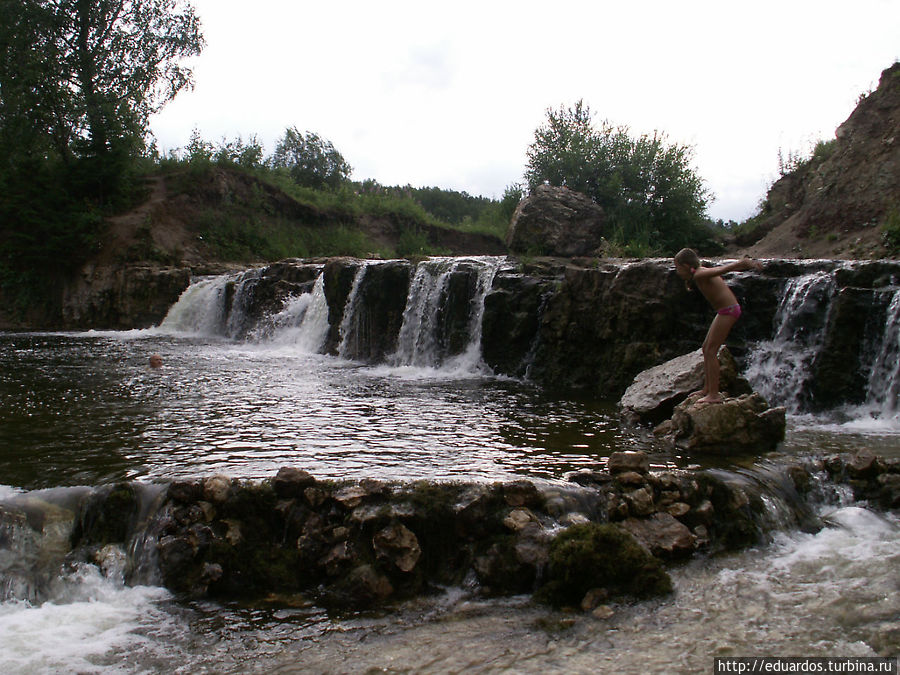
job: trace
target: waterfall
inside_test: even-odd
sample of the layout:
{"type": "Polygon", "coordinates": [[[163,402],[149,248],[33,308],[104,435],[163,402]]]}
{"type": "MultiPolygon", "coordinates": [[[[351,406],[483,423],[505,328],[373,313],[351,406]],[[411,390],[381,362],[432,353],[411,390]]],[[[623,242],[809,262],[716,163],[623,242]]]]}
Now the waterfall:
{"type": "Polygon", "coordinates": [[[225,318],[226,306],[226,289],[233,276],[216,276],[200,278],[189,286],[169,310],[160,327],[164,332],[185,333],[203,335],[217,335],[221,334],[225,318]]]}
{"type": "Polygon", "coordinates": [[[73,561],[84,557],[95,563],[104,576],[119,583],[159,584],[156,543],[160,535],[159,524],[154,522],[160,504],[166,493],[164,485],[133,483],[135,511],[124,542],[97,541],[97,535],[109,536],[108,513],[101,513],[103,501],[113,486],[92,487],[56,488],[0,497],[0,601],[15,599],[34,604],[66,597],[73,584],[78,585],[78,565],[73,561]],[[76,531],[81,538],[88,532],[87,545],[73,557],[72,538],[76,531]]]}
{"type": "Polygon", "coordinates": [[[171,308],[160,325],[160,329],[165,332],[210,336],[222,336],[234,338],[245,328],[246,310],[252,299],[252,290],[260,275],[260,270],[249,270],[241,273],[209,277],[202,277],[190,285],[171,308]]]}
{"type": "Polygon", "coordinates": [[[895,290],[888,309],[883,331],[880,337],[871,370],[868,378],[866,406],[872,416],[900,421],[900,408],[898,408],[898,395],[900,395],[900,290],[895,290]]]}
{"type": "Polygon", "coordinates": [[[348,358],[353,354],[358,353],[360,334],[358,323],[359,309],[358,297],[360,288],[365,277],[369,265],[364,262],[356,271],[351,289],[347,299],[339,332],[340,342],[337,353],[343,358],[348,358]]]}
{"type": "Polygon", "coordinates": [[[401,329],[398,338],[398,347],[391,360],[393,365],[432,366],[438,361],[437,340],[435,322],[439,305],[451,272],[458,266],[458,261],[451,259],[437,259],[420,262],[417,266],[410,286],[401,329]]]}
{"type": "Polygon", "coordinates": [[[292,346],[305,353],[320,353],[329,329],[327,300],[324,291],[324,277],[319,273],[311,292],[292,297],[286,302],[284,308],[272,318],[273,327],[270,342],[276,345],[292,346]]]}
{"type": "Polygon", "coordinates": [[[451,370],[475,372],[483,369],[480,346],[485,297],[490,289],[502,258],[435,258],[418,263],[410,286],[396,350],[389,360],[394,367],[407,366],[434,368],[446,368],[451,370]],[[451,287],[455,275],[473,272],[475,276],[474,287],[465,301],[466,321],[466,342],[462,350],[454,349],[452,331],[461,327],[454,325],[453,311],[457,308],[453,302],[461,302],[461,298],[453,298],[454,291],[451,287]]]}
{"type": "Polygon", "coordinates": [[[791,412],[797,412],[801,409],[807,380],[810,373],[810,365],[822,346],[828,314],[835,291],[833,275],[827,272],[820,271],[788,280],[781,295],[781,302],[774,318],[773,338],[756,344],[749,355],[745,375],[755,390],[762,394],[772,405],[783,405],[791,412]]]}
{"type": "Polygon", "coordinates": [[[467,372],[480,372],[487,369],[482,359],[481,352],[481,343],[485,305],[485,299],[492,287],[495,276],[500,266],[499,259],[493,259],[479,268],[474,296],[472,300],[472,310],[469,321],[469,341],[464,352],[452,360],[454,369],[467,372]]]}

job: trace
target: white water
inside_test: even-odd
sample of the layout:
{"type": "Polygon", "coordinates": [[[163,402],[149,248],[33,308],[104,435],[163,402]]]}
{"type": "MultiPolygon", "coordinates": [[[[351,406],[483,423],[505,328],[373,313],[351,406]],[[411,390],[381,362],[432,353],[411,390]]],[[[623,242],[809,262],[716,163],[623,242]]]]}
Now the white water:
{"type": "Polygon", "coordinates": [[[234,280],[234,276],[217,276],[199,279],[191,284],[169,311],[159,328],[163,334],[213,336],[222,334],[224,320],[226,287],[228,283],[234,280]]]}
{"type": "Polygon", "coordinates": [[[273,347],[293,347],[301,353],[312,354],[320,353],[329,330],[327,302],[324,291],[324,280],[321,274],[316,279],[312,292],[289,298],[281,312],[272,318],[272,333],[268,340],[273,347]]]}
{"type": "Polygon", "coordinates": [[[403,368],[438,368],[453,373],[467,372],[484,373],[489,372],[481,358],[481,322],[484,310],[484,299],[502,262],[501,258],[438,258],[418,264],[410,285],[396,352],[388,360],[392,366],[403,368]],[[470,302],[469,327],[469,342],[463,353],[447,357],[441,350],[438,320],[442,304],[446,298],[448,283],[452,274],[463,264],[476,264],[478,274],[475,292],[470,302]]]}
{"type": "Polygon", "coordinates": [[[340,337],[340,343],[338,347],[338,355],[345,359],[351,354],[358,353],[358,341],[360,336],[357,324],[357,317],[359,313],[358,302],[359,291],[368,269],[368,264],[361,264],[357,270],[346,302],[339,333],[340,337]]]}
{"type": "Polygon", "coordinates": [[[597,620],[588,615],[561,614],[530,604],[525,598],[482,600],[470,597],[465,589],[447,589],[446,595],[415,601],[385,614],[330,617],[309,604],[220,607],[211,603],[179,606],[164,590],[152,587],[124,587],[114,574],[106,578],[95,566],[83,565],[60,576],[53,598],[39,604],[11,600],[0,604],[0,673],[273,672],[347,673],[351,672],[684,673],[710,672],[715,656],[896,656],[900,651],[900,525],[895,517],[883,517],[853,505],[825,514],[830,525],[817,534],[780,533],[771,545],[711,560],[697,560],[672,571],[675,594],[651,603],[612,603],[612,618],[597,620]]]}
{"type": "Polygon", "coordinates": [[[791,413],[799,412],[802,402],[800,397],[813,360],[820,349],[834,286],[832,275],[825,271],[787,280],[774,321],[775,328],[773,338],[755,345],[748,359],[745,375],[757,391],[768,401],[786,406],[791,413]],[[801,322],[811,315],[818,315],[820,320],[814,330],[800,328],[801,322]],[[827,305],[823,308],[823,296],[827,305]]]}
{"type": "Polygon", "coordinates": [[[869,337],[871,365],[867,367],[867,398],[861,405],[847,405],[825,414],[813,415],[805,412],[801,395],[810,372],[810,366],[821,348],[835,290],[833,276],[825,272],[818,272],[788,280],[774,322],[773,339],[754,344],[748,358],[745,375],[755,390],[761,393],[770,404],[785,406],[799,429],[826,429],[832,432],[852,434],[900,435],[900,409],[897,404],[900,391],[900,290],[894,291],[882,328],[869,337]]]}
{"type": "MultiPolygon", "coordinates": [[[[603,621],[584,616],[561,616],[520,599],[487,601],[470,598],[465,589],[449,589],[444,597],[416,602],[393,613],[334,618],[305,603],[250,607],[175,603],[163,588],[123,586],[120,571],[85,565],[61,572],[40,595],[26,589],[0,605],[0,672],[187,673],[412,671],[417,672],[710,672],[714,656],[745,655],[818,656],[896,654],[900,651],[900,539],[896,517],[885,518],[855,506],[844,506],[826,518],[831,526],[817,534],[781,533],[770,546],[714,560],[698,560],[674,571],[675,595],[657,602],[613,605],[614,617],[603,621]],[[562,620],[575,622],[563,632],[543,629],[562,620]]],[[[312,291],[290,299],[253,344],[193,348],[194,342],[167,345],[165,373],[134,378],[123,406],[97,422],[111,425],[127,406],[147,406],[133,445],[98,450],[109,455],[169,455],[165,474],[194,472],[179,443],[200,449],[209,466],[239,471],[250,464],[268,474],[312,445],[312,457],[339,472],[370,472],[378,462],[395,461],[397,467],[420,461],[459,469],[461,456],[473,472],[520,471],[537,457],[565,454],[556,438],[533,440],[538,424],[555,411],[559,426],[578,423],[581,409],[536,408],[517,417],[505,413],[522,405],[519,398],[497,399],[446,388],[419,389],[422,380],[445,383],[455,371],[470,377],[479,369],[480,308],[494,271],[486,264],[479,277],[467,355],[456,363],[434,356],[418,308],[444,284],[440,272],[421,278],[416,303],[409,303],[410,362],[362,369],[336,359],[320,370],[295,354],[318,354],[329,328],[321,278],[312,291]],[[405,405],[391,388],[402,387],[410,379],[416,414],[398,420],[388,408],[405,405]],[[291,428],[292,442],[271,434],[299,416],[314,423],[291,428]],[[477,408],[481,415],[454,429],[462,409],[477,408]],[[328,428],[328,444],[314,434],[319,425],[328,428]],[[201,417],[183,420],[188,408],[205,411],[201,417]],[[332,379],[330,372],[348,370],[346,379],[332,379]],[[183,400],[189,408],[168,405],[183,400]]],[[[869,401],[853,420],[840,423],[792,415],[792,426],[807,424],[817,434],[858,434],[868,445],[874,429],[896,434],[897,348],[897,296],[872,371],[869,401]]],[[[191,287],[160,329],[143,335],[233,336],[242,329],[238,287],[229,317],[225,311],[225,285],[247,280],[239,275],[202,280],[191,287]]],[[[816,336],[792,333],[790,318],[824,286],[816,277],[796,280],[785,300],[767,366],[784,375],[771,395],[784,395],[814,347],[816,336]],[[800,354],[783,354],[796,345],[800,354]]],[[[77,406],[106,389],[67,387],[66,403],[77,406]]],[[[53,380],[78,366],[60,359],[53,380]]],[[[22,493],[0,485],[3,500],[22,493]]],[[[72,382],[96,377],[86,368],[72,382]]],[[[109,339],[141,339],[140,331],[109,339]]],[[[829,450],[816,436],[814,452],[829,450]]],[[[579,444],[593,433],[578,428],[579,444]]],[[[117,439],[135,430],[111,430],[117,439]]],[[[123,358],[144,364],[137,352],[123,358]]],[[[38,411],[42,400],[24,399],[38,411]]]]}
{"type": "Polygon", "coordinates": [[[888,309],[888,316],[869,378],[866,406],[870,409],[872,417],[895,422],[900,426],[900,407],[898,407],[898,395],[900,395],[900,290],[896,290],[888,309]]]}

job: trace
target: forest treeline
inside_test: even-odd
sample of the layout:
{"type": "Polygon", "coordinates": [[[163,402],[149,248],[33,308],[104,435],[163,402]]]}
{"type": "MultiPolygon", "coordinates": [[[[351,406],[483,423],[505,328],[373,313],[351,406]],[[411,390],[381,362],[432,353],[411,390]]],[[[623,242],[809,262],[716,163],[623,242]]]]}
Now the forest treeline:
{"type": "MultiPolygon", "coordinates": [[[[580,101],[570,108],[548,109],[546,123],[536,130],[521,182],[511,182],[502,196],[491,198],[436,187],[384,186],[373,180],[351,180],[352,167],[332,143],[315,132],[290,126],[269,155],[255,137],[209,141],[196,129],[185,146],[164,156],[158,152],[149,125],[150,116],[193,84],[189,61],[205,47],[199,18],[189,2],[179,0],[0,0],[0,287],[23,302],[77,269],[99,248],[108,216],[129,210],[146,198],[147,175],[196,176],[223,164],[281,188],[298,202],[376,216],[398,215],[406,221],[502,236],[521,197],[538,184],[564,185],[584,193],[603,206],[609,217],[612,247],[626,255],[666,254],[686,244],[714,249],[723,224],[709,223],[706,211],[709,194],[693,168],[691,147],[670,143],[662,133],[633,137],[627,128],[593,120],[589,108],[580,101]]],[[[235,233],[248,241],[233,251],[293,253],[290,244],[249,251],[261,241],[245,230],[235,233]]],[[[331,255],[343,253],[339,239],[332,238],[317,251],[307,244],[294,254],[331,255]]],[[[430,253],[424,240],[407,241],[397,252],[430,253]]]]}

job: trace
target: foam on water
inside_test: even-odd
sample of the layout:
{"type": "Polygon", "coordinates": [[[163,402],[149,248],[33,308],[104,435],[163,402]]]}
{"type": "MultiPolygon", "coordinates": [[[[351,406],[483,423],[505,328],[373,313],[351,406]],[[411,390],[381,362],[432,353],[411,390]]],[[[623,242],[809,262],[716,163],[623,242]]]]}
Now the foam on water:
{"type": "Polygon", "coordinates": [[[171,596],[164,588],[143,586],[125,587],[113,579],[106,579],[95,566],[83,565],[58,580],[53,599],[35,605],[19,600],[7,601],[0,604],[0,673],[91,672],[136,672],[129,655],[163,650],[166,646],[152,638],[152,632],[162,633],[173,620],[158,605],[171,596]]]}

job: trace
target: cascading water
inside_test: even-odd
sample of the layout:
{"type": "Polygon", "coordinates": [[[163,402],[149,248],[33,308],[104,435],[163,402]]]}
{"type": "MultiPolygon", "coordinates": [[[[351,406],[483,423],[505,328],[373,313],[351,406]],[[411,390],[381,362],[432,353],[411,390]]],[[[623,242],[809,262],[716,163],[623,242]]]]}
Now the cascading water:
{"type": "Polygon", "coordinates": [[[317,278],[311,292],[289,298],[282,310],[272,318],[271,334],[268,339],[272,344],[282,346],[292,346],[305,353],[319,353],[325,341],[329,329],[327,300],[324,291],[324,277],[320,274],[317,278]]]}
{"type": "Polygon", "coordinates": [[[222,336],[234,339],[245,327],[246,309],[252,298],[253,288],[260,274],[260,270],[249,270],[236,274],[202,278],[189,286],[178,300],[170,309],[160,326],[161,331],[166,332],[207,336],[222,336]]]}
{"type": "Polygon", "coordinates": [[[474,372],[484,371],[480,350],[482,320],[484,312],[484,299],[502,262],[502,258],[437,258],[418,263],[409,289],[396,351],[389,360],[394,367],[444,368],[448,370],[474,372]],[[449,347],[447,334],[449,321],[447,317],[453,275],[468,272],[474,266],[474,287],[467,299],[465,330],[467,335],[464,348],[455,352],[449,347]]]}
{"type": "Polygon", "coordinates": [[[345,305],[344,312],[339,332],[340,338],[340,343],[338,347],[338,354],[343,358],[348,358],[358,352],[358,342],[361,338],[358,322],[359,311],[358,302],[359,291],[368,270],[368,264],[363,263],[359,266],[355,274],[352,286],[345,305]]]}
{"type": "Polygon", "coordinates": [[[799,412],[803,405],[806,382],[810,372],[810,365],[822,346],[830,308],[835,290],[833,275],[826,272],[818,272],[788,280],[782,293],[780,305],[774,319],[772,339],[760,342],[753,347],[748,358],[745,374],[755,390],[762,394],[772,405],[783,405],[791,412],[799,412]]]}
{"type": "Polygon", "coordinates": [[[886,420],[900,421],[900,407],[898,407],[898,396],[900,396],[900,290],[896,290],[889,305],[884,329],[869,376],[867,392],[866,406],[872,414],[886,420]]]}
{"type": "Polygon", "coordinates": [[[226,318],[226,293],[228,284],[235,278],[231,275],[200,278],[193,282],[170,309],[160,326],[161,331],[172,333],[204,335],[209,336],[221,335],[226,318]]]}

